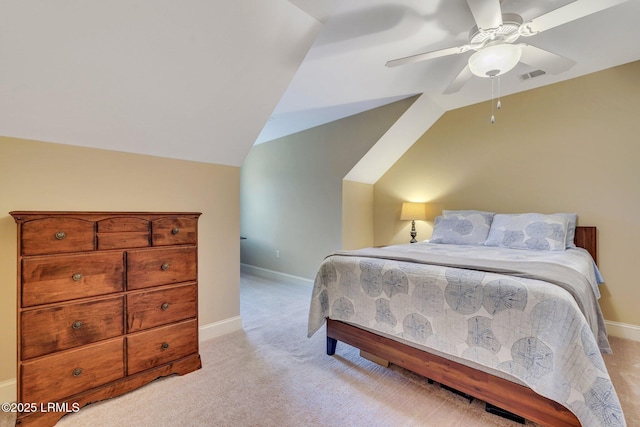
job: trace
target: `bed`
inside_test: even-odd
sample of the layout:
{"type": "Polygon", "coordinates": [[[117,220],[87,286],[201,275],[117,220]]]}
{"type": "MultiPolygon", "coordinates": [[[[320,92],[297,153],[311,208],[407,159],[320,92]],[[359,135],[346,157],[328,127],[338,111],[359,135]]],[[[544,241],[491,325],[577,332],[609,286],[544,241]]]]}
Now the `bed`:
{"type": "Polygon", "coordinates": [[[540,214],[503,215],[476,211],[446,211],[436,219],[433,238],[427,242],[350,251],[337,251],[326,258],[318,268],[310,304],[308,336],[313,336],[326,322],[327,354],[334,354],[338,340],[367,353],[417,373],[450,388],[482,400],[496,408],[547,426],[626,426],[620,403],[601,355],[611,352],[598,302],[598,284],[604,282],[597,267],[596,227],[577,227],[575,214],[544,215],[540,214]]]}

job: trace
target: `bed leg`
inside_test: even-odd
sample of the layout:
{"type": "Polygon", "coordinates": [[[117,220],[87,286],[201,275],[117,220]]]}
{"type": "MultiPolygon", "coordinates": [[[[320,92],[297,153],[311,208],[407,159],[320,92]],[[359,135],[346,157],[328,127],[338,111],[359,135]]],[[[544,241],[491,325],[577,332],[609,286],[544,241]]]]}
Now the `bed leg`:
{"type": "Polygon", "coordinates": [[[326,340],[326,349],[327,355],[334,355],[336,350],[337,340],[333,338],[327,337],[326,340]]]}

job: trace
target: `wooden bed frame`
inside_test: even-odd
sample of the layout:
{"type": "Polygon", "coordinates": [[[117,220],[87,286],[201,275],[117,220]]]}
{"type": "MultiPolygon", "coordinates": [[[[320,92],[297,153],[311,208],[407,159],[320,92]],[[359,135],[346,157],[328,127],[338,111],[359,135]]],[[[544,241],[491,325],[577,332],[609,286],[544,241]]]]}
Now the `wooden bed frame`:
{"type": "MultiPolygon", "coordinates": [[[[337,341],[344,342],[372,355],[421,375],[429,379],[534,422],[544,425],[556,427],[565,426],[581,426],[575,415],[565,407],[536,393],[529,388],[487,373],[370,332],[340,321],[327,319],[327,354],[334,355],[337,341]]],[[[596,227],[576,227],[575,245],[588,250],[597,263],[596,227]]]]}

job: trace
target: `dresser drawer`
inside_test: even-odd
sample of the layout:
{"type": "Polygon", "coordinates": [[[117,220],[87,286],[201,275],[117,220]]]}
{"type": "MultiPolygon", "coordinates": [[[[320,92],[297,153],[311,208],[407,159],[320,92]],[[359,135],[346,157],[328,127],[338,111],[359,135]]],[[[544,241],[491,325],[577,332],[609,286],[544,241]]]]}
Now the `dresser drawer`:
{"type": "Polygon", "coordinates": [[[197,219],[181,217],[169,217],[167,218],[160,218],[152,221],[152,242],[153,246],[179,245],[184,244],[196,244],[197,240],[197,219]]]}
{"type": "Polygon", "coordinates": [[[118,336],[124,334],[124,297],[120,296],[101,300],[64,305],[55,307],[22,311],[20,318],[22,339],[21,340],[21,356],[23,360],[82,345],[118,336]]]}
{"type": "Polygon", "coordinates": [[[195,284],[165,289],[143,292],[130,293],[127,297],[127,320],[128,332],[133,332],[182,320],[196,317],[197,311],[197,289],[195,284]]]}
{"type": "Polygon", "coordinates": [[[129,375],[157,366],[161,365],[198,352],[198,329],[197,320],[192,320],[181,323],[157,328],[149,331],[132,334],[127,337],[127,371],[129,375]]]}
{"type": "Polygon", "coordinates": [[[132,217],[116,217],[101,220],[97,222],[97,246],[99,250],[117,249],[147,247],[151,246],[150,235],[150,221],[142,218],[132,217]]]}
{"type": "Polygon", "coordinates": [[[197,251],[195,247],[189,247],[187,248],[175,248],[140,250],[135,250],[127,251],[127,287],[129,290],[197,280],[197,251]]]}
{"type": "Polygon", "coordinates": [[[31,255],[52,254],[74,252],[91,251],[95,249],[94,222],[80,219],[70,218],[45,218],[25,222],[22,226],[21,245],[23,255],[31,255]]]}
{"type": "Polygon", "coordinates": [[[49,257],[23,258],[22,263],[22,306],[26,307],[43,304],[100,295],[123,291],[124,285],[124,255],[120,252],[112,253],[95,253],[76,255],[49,257]]]}
{"type": "Polygon", "coordinates": [[[52,355],[28,362],[21,363],[21,384],[20,401],[36,403],[43,402],[52,402],[124,377],[124,353],[123,338],[120,338],[52,355]]]}
{"type": "Polygon", "coordinates": [[[149,232],[150,228],[150,221],[146,219],[133,216],[119,216],[115,217],[107,218],[99,220],[96,224],[98,232],[103,233],[126,232],[149,232]]]}
{"type": "Polygon", "coordinates": [[[128,232],[126,233],[98,233],[97,238],[97,245],[99,250],[133,248],[150,247],[149,232],[128,232]]]}

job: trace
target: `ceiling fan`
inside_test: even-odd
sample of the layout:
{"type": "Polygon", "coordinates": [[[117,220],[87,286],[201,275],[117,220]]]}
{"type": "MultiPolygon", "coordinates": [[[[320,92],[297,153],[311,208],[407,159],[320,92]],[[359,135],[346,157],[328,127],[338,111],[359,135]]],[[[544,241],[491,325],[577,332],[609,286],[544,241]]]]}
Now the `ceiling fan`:
{"type": "Polygon", "coordinates": [[[452,55],[475,51],[468,59],[468,64],[443,92],[449,94],[459,91],[466,82],[474,76],[485,77],[495,77],[510,71],[520,62],[552,74],[558,74],[571,68],[575,61],[537,47],[524,43],[514,43],[521,37],[530,37],[547,30],[598,12],[624,2],[628,0],[578,0],[526,22],[516,13],[502,13],[501,6],[502,0],[466,0],[476,24],[469,33],[469,43],[464,45],[414,55],[388,61],[385,66],[392,67],[452,55]]]}

